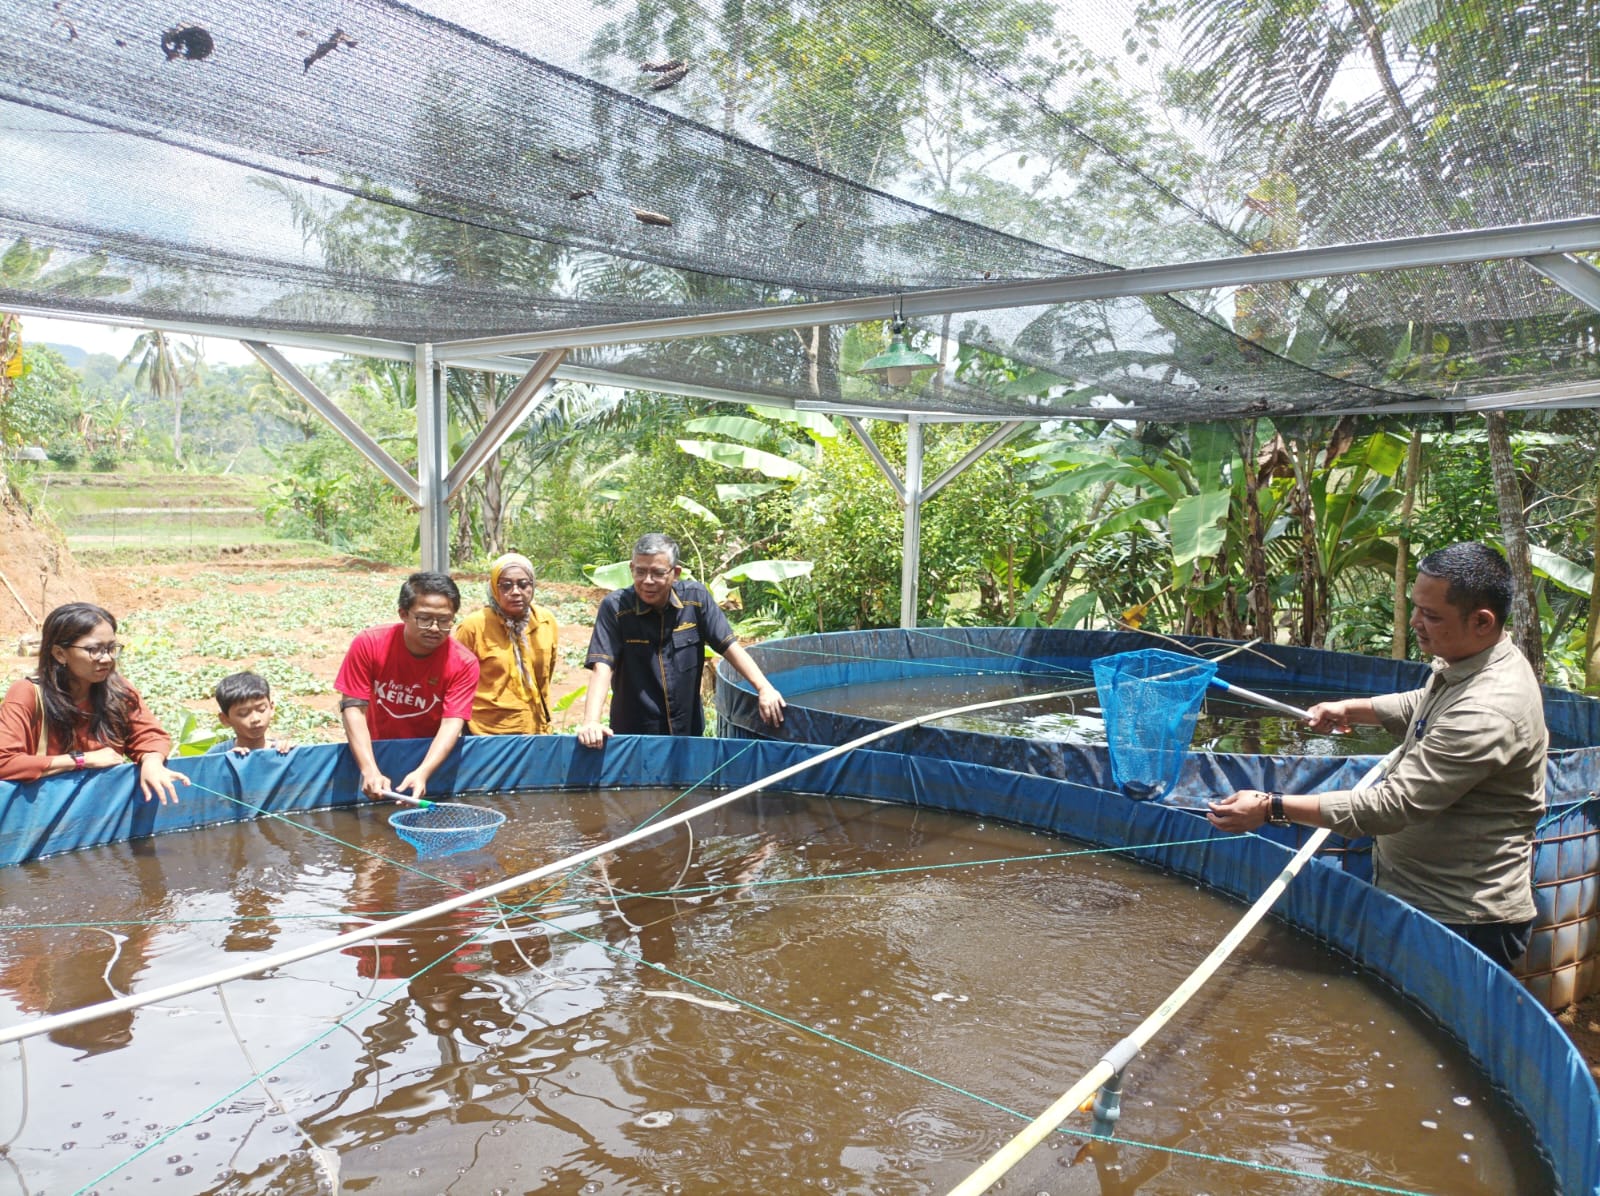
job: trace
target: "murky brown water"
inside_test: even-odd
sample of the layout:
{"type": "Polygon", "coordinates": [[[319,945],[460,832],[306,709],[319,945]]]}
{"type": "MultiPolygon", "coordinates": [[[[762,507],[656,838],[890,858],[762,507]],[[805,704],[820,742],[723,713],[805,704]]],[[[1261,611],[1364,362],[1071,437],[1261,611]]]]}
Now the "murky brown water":
{"type": "MultiPolygon", "coordinates": [[[[792,702],[810,708],[895,722],[947,708],[1025,695],[1083,688],[1087,694],[1026,703],[939,720],[934,726],[983,734],[1059,740],[1076,744],[1104,745],[1106,740],[1099,699],[1087,677],[1031,674],[958,674],[819,689],[787,695],[792,702]]],[[[1393,739],[1378,727],[1361,727],[1341,735],[1313,732],[1301,721],[1231,697],[1207,694],[1192,742],[1194,749],[1238,754],[1319,755],[1336,756],[1382,754],[1393,746],[1393,739]]],[[[1329,695],[1260,690],[1264,695],[1304,708],[1329,695]]]]}
{"type": "MultiPolygon", "coordinates": [[[[314,1193],[336,1172],[342,1191],[405,1193],[922,1193],[947,1191],[1024,1123],[1049,1103],[1162,1000],[1242,912],[1186,883],[1103,853],[971,867],[969,862],[1073,850],[1071,844],[996,825],[851,800],[762,795],[623,853],[537,898],[538,919],[462,912],[435,925],[315,960],[188,998],[27,1043],[25,1076],[13,1045],[0,1051],[0,1191],[314,1193]],[[628,895],[677,889],[674,899],[628,895]]],[[[1121,1134],[1132,1141],[1419,1191],[1502,1196],[1550,1189],[1527,1136],[1442,1036],[1340,960],[1288,931],[1266,927],[1129,1070],[1121,1134]]],[[[0,1018],[5,1024],[228,966],[514,874],[632,828],[671,795],[632,791],[486,800],[511,816],[490,848],[412,870],[380,807],[298,816],[306,824],[399,862],[387,862],[274,821],[157,838],[0,871],[0,1018]],[[114,921],[120,926],[16,930],[17,924],[114,921]]],[[[1334,1193],[1351,1188],[1135,1146],[1099,1147],[1073,1167],[1080,1141],[1061,1136],[1014,1171],[1004,1191],[1026,1193],[1334,1193]]]]}

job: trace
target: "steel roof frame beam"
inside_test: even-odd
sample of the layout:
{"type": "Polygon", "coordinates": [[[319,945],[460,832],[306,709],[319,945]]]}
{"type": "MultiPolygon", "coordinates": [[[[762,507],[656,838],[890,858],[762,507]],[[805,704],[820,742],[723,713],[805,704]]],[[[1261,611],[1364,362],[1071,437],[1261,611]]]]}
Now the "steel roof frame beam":
{"type": "Polygon", "coordinates": [[[1600,271],[1587,262],[1568,254],[1533,255],[1524,259],[1530,267],[1582,302],[1595,309],[1600,311],[1600,271]]]}
{"type": "Polygon", "coordinates": [[[275,347],[258,341],[246,340],[241,342],[258,360],[319,414],[342,436],[375,466],[414,504],[420,505],[421,493],[418,481],[373,438],[275,347]]]}
{"type": "Polygon", "coordinates": [[[902,292],[894,294],[567,329],[542,333],[465,339],[436,345],[441,360],[453,360],[457,354],[537,352],[560,347],[574,349],[786,330],[799,325],[852,323],[903,315],[909,317],[1110,299],[1505,259],[1540,257],[1600,249],[1600,216],[1505,228],[1472,230],[1379,241],[1247,255],[1182,264],[1107,271],[1037,280],[902,292]]]}
{"type": "MultiPolygon", "coordinates": [[[[35,306],[8,305],[6,309],[24,317],[57,319],[259,343],[357,357],[414,363],[414,344],[383,339],[191,321],[141,318],[35,306]]],[[[733,404],[751,404],[788,409],[814,410],[834,414],[853,412],[872,418],[904,422],[912,413],[931,422],[983,422],[1003,418],[1049,420],[1061,417],[1050,412],[1037,415],[934,412],[915,412],[909,408],[875,408],[744,392],[699,384],[641,377],[588,366],[561,364],[554,373],[554,380],[667,394],[733,404]]],[[[451,367],[501,373],[525,374],[538,359],[484,354],[468,356],[451,355],[448,362],[451,367]]]]}
{"type": "Polygon", "coordinates": [[[500,449],[526,418],[534,403],[564,357],[564,350],[555,350],[544,353],[515,385],[499,408],[494,411],[481,431],[450,468],[444,480],[444,502],[454,497],[471,477],[500,449]]]}

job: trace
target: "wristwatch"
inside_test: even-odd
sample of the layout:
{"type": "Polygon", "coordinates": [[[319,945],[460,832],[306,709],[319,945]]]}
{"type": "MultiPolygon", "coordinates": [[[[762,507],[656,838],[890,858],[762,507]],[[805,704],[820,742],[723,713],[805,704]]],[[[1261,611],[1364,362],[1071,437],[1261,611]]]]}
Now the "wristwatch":
{"type": "Polygon", "coordinates": [[[1278,827],[1287,827],[1292,824],[1285,811],[1283,794],[1279,792],[1267,793],[1268,803],[1267,824],[1278,827]]]}
{"type": "Polygon", "coordinates": [[[74,770],[82,770],[86,768],[86,762],[84,754],[80,751],[74,751],[70,753],[74,770]]]}

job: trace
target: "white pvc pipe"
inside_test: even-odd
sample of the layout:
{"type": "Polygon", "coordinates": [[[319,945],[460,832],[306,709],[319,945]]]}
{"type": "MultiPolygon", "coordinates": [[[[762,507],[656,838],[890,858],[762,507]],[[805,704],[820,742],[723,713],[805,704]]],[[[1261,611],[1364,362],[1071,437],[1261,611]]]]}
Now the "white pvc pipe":
{"type": "Polygon", "coordinates": [[[1267,696],[1226,681],[1214,676],[1209,682],[1211,686],[1261,706],[1281,712],[1309,722],[1311,718],[1309,710],[1267,696]]]}
{"type": "MultiPolygon", "coordinates": [[[[1262,918],[1332,831],[1321,827],[1305,843],[1230,932],[1161,1005],[1080,1080],[950,1192],[948,1196],[979,1196],[1002,1178],[1109,1079],[1123,1069],[1226,960],[1262,918]]],[[[1395,756],[1393,752],[1357,781],[1356,789],[1367,788],[1380,778],[1395,756]]]]}
{"type": "Polygon", "coordinates": [[[172,999],[233,980],[242,979],[368,940],[480,901],[490,899],[654,835],[867,744],[938,719],[1014,704],[1092,693],[1092,687],[999,699],[920,715],[834,747],[675,816],[646,824],[617,838],[508,879],[387,920],[186,981],[181,981],[0,1030],[0,1045],[75,1026],[105,1016],[172,999]]]}

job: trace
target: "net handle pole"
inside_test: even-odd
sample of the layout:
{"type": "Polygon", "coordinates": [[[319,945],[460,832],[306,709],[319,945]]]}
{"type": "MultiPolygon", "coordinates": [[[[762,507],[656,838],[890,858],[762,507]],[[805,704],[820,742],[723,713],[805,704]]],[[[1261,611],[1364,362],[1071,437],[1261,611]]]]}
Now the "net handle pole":
{"type": "Polygon", "coordinates": [[[587,862],[612,851],[650,837],[870,743],[939,719],[1010,705],[1094,693],[1091,687],[999,699],[923,714],[838,745],[679,814],[647,824],[614,839],[521,874],[402,915],[212,973],[1,1029],[0,1045],[58,1031],[103,1017],[191,994],[196,991],[259,974],[334,951],[417,924],[468,905],[487,900],[587,862]]]}
{"type": "MultiPolygon", "coordinates": [[[[997,1182],[1052,1133],[1100,1087],[1123,1069],[1218,969],[1269,910],[1306,863],[1332,833],[1327,827],[1316,830],[1222,941],[1166,999],[1138,1027],[1110,1049],[1090,1071],[950,1192],[948,1196],[979,1196],[997,1182]]],[[[1366,789],[1382,776],[1396,754],[1392,753],[1369,770],[1356,784],[1355,789],[1366,789]]]]}
{"type": "Polygon", "coordinates": [[[1312,721],[1309,710],[1281,701],[1226,681],[1218,677],[1214,677],[1208,682],[1211,686],[1224,692],[1232,694],[1252,703],[1287,714],[1307,722],[1312,721]]]}
{"type": "Polygon", "coordinates": [[[435,803],[410,795],[401,793],[392,789],[383,789],[381,797],[418,808],[425,809],[429,808],[435,803]]]}

